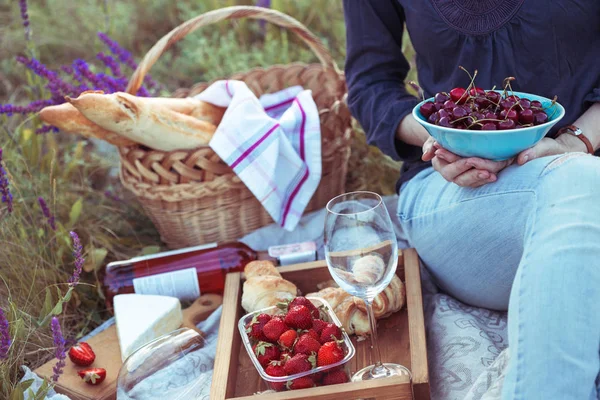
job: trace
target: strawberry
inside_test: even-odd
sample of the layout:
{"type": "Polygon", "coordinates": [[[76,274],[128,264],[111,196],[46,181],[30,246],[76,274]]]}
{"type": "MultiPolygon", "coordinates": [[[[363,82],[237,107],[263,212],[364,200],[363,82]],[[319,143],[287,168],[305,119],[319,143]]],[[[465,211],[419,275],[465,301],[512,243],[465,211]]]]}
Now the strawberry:
{"type": "Polygon", "coordinates": [[[316,306],[309,300],[307,298],[303,297],[300,296],[293,299],[289,304],[288,308],[290,309],[296,306],[302,305],[308,308],[312,314],[313,318],[320,318],[320,313],[316,306]]]}
{"type": "Polygon", "coordinates": [[[317,365],[321,366],[333,364],[340,361],[344,358],[344,351],[339,345],[338,341],[331,341],[322,345],[318,352],[317,359],[317,365]]]}
{"type": "Polygon", "coordinates": [[[280,351],[278,347],[271,343],[261,341],[253,346],[253,351],[257,358],[259,362],[264,368],[270,361],[279,359],[280,355],[280,351]]]}
{"type": "Polygon", "coordinates": [[[327,372],[324,376],[322,380],[322,384],[325,385],[331,385],[336,384],[345,383],[349,381],[348,377],[346,373],[343,369],[335,369],[327,372]]]}
{"type": "Polygon", "coordinates": [[[312,337],[318,341],[320,338],[319,334],[313,329],[308,329],[310,330],[304,331],[302,332],[305,333],[312,337]]]}
{"type": "Polygon", "coordinates": [[[312,328],[312,316],[310,310],[305,306],[302,305],[298,306],[291,307],[287,314],[285,318],[285,323],[289,326],[296,329],[308,329],[312,328]]]}
{"type": "Polygon", "coordinates": [[[330,341],[341,340],[342,336],[342,333],[340,328],[336,325],[332,323],[330,323],[325,326],[321,332],[320,339],[320,343],[324,344],[330,341]]]}
{"type": "Polygon", "coordinates": [[[264,314],[255,314],[252,319],[251,322],[246,325],[246,332],[250,337],[260,341],[266,341],[266,338],[263,333],[263,326],[271,320],[271,316],[263,313],[264,314]]]}
{"type": "Polygon", "coordinates": [[[320,319],[314,319],[313,322],[313,328],[316,333],[320,335],[320,334],[322,330],[328,323],[320,319]]]}
{"type": "Polygon", "coordinates": [[[278,343],[283,347],[287,349],[292,349],[294,345],[296,342],[297,336],[298,336],[296,331],[292,329],[290,329],[281,334],[279,338],[278,343]]]}
{"type": "MultiPolygon", "coordinates": [[[[266,366],[265,372],[269,375],[273,377],[277,377],[286,376],[286,374],[281,361],[272,361],[266,366]]],[[[271,386],[272,386],[273,390],[280,391],[284,390],[286,386],[286,382],[270,382],[271,386]]]]}
{"type": "Polygon", "coordinates": [[[98,385],[104,381],[106,377],[106,370],[102,368],[87,368],[77,372],[80,377],[87,383],[91,385],[98,385]]]}
{"type": "Polygon", "coordinates": [[[314,367],[314,357],[311,359],[305,354],[300,353],[295,355],[285,363],[284,368],[287,375],[291,375],[303,372],[308,371],[314,367]]]}
{"type": "Polygon", "coordinates": [[[288,351],[285,351],[281,353],[280,359],[284,364],[290,359],[293,357],[293,353],[288,351]]]}
{"type": "Polygon", "coordinates": [[[286,386],[290,390],[295,390],[302,389],[311,388],[315,386],[314,380],[310,378],[312,377],[305,376],[305,377],[298,378],[291,381],[288,381],[286,386]]]}
{"type": "Polygon", "coordinates": [[[70,360],[75,364],[79,366],[88,366],[92,364],[95,360],[96,356],[89,344],[85,342],[81,342],[71,347],[68,353],[70,360]]]}
{"type": "Polygon", "coordinates": [[[281,317],[274,317],[268,322],[264,325],[263,329],[263,333],[269,342],[276,343],[279,338],[283,333],[289,329],[281,317]]]}
{"type": "Polygon", "coordinates": [[[298,340],[294,347],[294,353],[297,354],[302,353],[308,356],[313,353],[318,353],[321,346],[320,342],[310,335],[308,334],[303,334],[298,340]]]}

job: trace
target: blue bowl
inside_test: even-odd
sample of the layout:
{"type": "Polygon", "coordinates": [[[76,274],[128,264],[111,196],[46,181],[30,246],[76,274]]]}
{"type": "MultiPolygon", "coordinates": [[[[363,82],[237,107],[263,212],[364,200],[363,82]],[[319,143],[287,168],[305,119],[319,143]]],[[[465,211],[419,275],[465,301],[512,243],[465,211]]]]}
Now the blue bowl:
{"type": "Polygon", "coordinates": [[[486,130],[465,130],[443,127],[429,123],[419,110],[422,104],[428,101],[433,101],[433,97],[418,104],[413,110],[413,116],[429,133],[444,148],[462,157],[478,157],[498,161],[509,159],[517,155],[522,151],[532,147],[540,141],[558,121],[564,117],[565,111],[564,107],[558,103],[552,104],[552,100],[547,98],[531,94],[519,92],[511,92],[520,97],[540,101],[548,114],[549,118],[548,122],[540,125],[510,130],[498,130],[494,131],[486,130]]]}

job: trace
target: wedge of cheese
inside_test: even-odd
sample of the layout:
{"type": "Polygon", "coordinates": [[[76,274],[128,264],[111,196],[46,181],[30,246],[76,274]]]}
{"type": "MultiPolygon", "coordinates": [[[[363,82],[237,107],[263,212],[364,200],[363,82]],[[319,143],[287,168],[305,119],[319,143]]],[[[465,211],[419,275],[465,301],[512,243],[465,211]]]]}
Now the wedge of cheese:
{"type": "Polygon", "coordinates": [[[180,301],[175,297],[152,295],[130,294],[115,295],[114,302],[114,308],[117,333],[123,361],[140,347],[161,336],[179,328],[183,321],[183,316],[180,301]]]}

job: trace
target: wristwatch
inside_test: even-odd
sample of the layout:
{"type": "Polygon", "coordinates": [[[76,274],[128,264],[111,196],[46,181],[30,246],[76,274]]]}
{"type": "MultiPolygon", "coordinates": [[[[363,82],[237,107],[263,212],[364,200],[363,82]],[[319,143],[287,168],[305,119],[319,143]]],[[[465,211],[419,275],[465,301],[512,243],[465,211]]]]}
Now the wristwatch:
{"type": "Polygon", "coordinates": [[[569,125],[560,129],[555,136],[555,139],[562,134],[570,134],[580,139],[586,146],[587,150],[589,154],[594,154],[594,150],[593,146],[587,137],[585,136],[580,128],[574,125],[569,125]]]}

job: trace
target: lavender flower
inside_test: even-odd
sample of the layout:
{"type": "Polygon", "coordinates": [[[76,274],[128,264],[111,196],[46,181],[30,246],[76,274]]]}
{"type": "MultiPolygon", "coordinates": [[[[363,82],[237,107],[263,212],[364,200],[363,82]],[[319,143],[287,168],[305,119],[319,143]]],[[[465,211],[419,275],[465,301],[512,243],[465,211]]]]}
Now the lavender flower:
{"type": "Polygon", "coordinates": [[[11,345],[11,340],[9,328],[9,323],[4,311],[0,308],[0,360],[6,359],[8,356],[9,349],[11,345]]]}
{"type": "MultiPolygon", "coordinates": [[[[270,8],[271,6],[271,0],[256,0],[255,4],[257,7],[270,8]]],[[[263,20],[259,20],[259,24],[261,33],[263,35],[265,34],[266,24],[267,23],[263,20]]]]}
{"type": "Polygon", "coordinates": [[[42,210],[44,216],[47,220],[48,223],[50,227],[53,231],[56,231],[55,217],[52,214],[49,209],[46,202],[42,197],[38,197],[38,201],[42,210]]]}
{"type": "Polygon", "coordinates": [[[110,69],[112,74],[115,78],[119,78],[123,77],[120,67],[118,63],[112,56],[104,54],[103,52],[99,52],[96,57],[101,61],[102,61],[105,66],[110,69]]]}
{"type": "Polygon", "coordinates": [[[22,19],[23,25],[25,32],[25,40],[28,41],[30,40],[30,23],[28,14],[27,9],[27,1],[25,0],[21,0],[19,1],[20,5],[21,19],[22,19]]]}
{"type": "Polygon", "coordinates": [[[2,167],[2,150],[0,147],[0,188],[1,202],[7,204],[7,208],[9,213],[11,213],[13,209],[13,197],[11,193],[8,185],[9,183],[7,174],[6,170],[2,167]]]}
{"type": "MultiPolygon", "coordinates": [[[[98,32],[97,36],[109,49],[113,55],[115,55],[121,63],[127,66],[132,70],[136,70],[138,66],[134,60],[130,52],[123,48],[115,41],[102,32],[98,32]]],[[[153,80],[150,75],[145,75],[144,81],[150,89],[157,89],[159,86],[156,81],[153,80]]],[[[148,96],[146,89],[142,89],[137,93],[143,96],[148,96]]]]}
{"type": "Polygon", "coordinates": [[[50,125],[43,125],[43,126],[37,129],[35,133],[38,134],[44,134],[49,132],[53,132],[56,133],[60,130],[58,128],[50,125]]]}
{"type": "Polygon", "coordinates": [[[69,280],[69,286],[72,287],[76,286],[79,282],[80,276],[85,260],[82,254],[82,248],[80,240],[76,232],[72,231],[71,230],[70,235],[73,241],[73,256],[75,260],[75,268],[74,272],[72,276],[69,280]]]}
{"type": "Polygon", "coordinates": [[[55,348],[55,356],[58,360],[53,369],[54,374],[51,378],[53,382],[57,382],[66,364],[65,359],[66,359],[65,348],[65,341],[63,337],[60,325],[58,318],[53,317],[51,323],[51,328],[53,336],[53,340],[55,348]]]}

